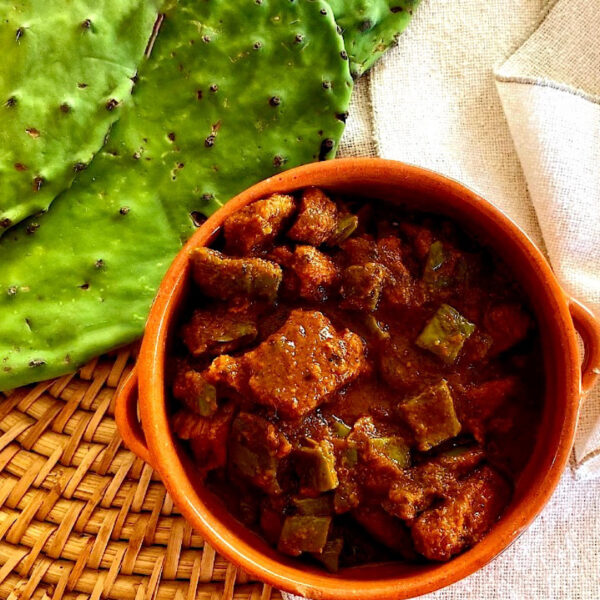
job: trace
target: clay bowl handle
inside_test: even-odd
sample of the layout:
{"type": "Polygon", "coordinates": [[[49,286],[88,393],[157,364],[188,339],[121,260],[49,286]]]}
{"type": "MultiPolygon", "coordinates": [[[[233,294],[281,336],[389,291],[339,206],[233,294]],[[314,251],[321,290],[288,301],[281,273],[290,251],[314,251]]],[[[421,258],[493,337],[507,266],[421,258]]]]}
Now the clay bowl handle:
{"type": "Polygon", "coordinates": [[[583,340],[584,350],[583,362],[581,368],[581,390],[584,395],[591,390],[600,375],[600,322],[596,316],[586,307],[578,301],[573,298],[568,299],[569,308],[574,325],[577,331],[583,340]]]}
{"type": "Polygon", "coordinates": [[[117,391],[115,411],[115,419],[120,433],[127,447],[140,458],[154,467],[150,452],[147,446],[145,436],[137,414],[138,390],[137,381],[138,383],[137,366],[135,366],[117,391]]]}

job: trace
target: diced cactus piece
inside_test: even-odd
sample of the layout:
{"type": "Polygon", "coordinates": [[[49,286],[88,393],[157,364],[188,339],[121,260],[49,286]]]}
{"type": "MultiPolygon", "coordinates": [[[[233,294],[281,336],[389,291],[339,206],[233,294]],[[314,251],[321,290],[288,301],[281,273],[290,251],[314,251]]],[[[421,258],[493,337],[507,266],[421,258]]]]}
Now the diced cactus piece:
{"type": "Polygon", "coordinates": [[[407,468],[410,464],[410,450],[404,439],[398,436],[391,436],[389,437],[373,438],[369,440],[370,451],[378,453],[387,458],[393,463],[401,468],[407,468]]]}
{"type": "Polygon", "coordinates": [[[370,333],[376,338],[381,341],[387,340],[391,337],[386,325],[381,322],[372,314],[365,315],[365,324],[370,333]]]}
{"type": "Polygon", "coordinates": [[[229,445],[229,463],[237,472],[245,477],[253,484],[269,494],[280,494],[282,491],[277,478],[278,474],[279,460],[289,454],[291,447],[287,439],[279,429],[269,421],[259,416],[248,413],[240,412],[233,422],[229,445]]]}
{"type": "Polygon", "coordinates": [[[422,451],[426,451],[446,440],[456,436],[461,431],[461,425],[457,418],[451,393],[446,381],[442,380],[434,386],[430,386],[418,395],[401,403],[398,408],[399,412],[413,430],[418,449],[422,451]]]}
{"type": "Polygon", "coordinates": [[[432,243],[428,254],[423,274],[423,281],[435,288],[442,288],[447,287],[451,282],[451,278],[446,275],[443,269],[444,265],[447,261],[447,255],[443,243],[439,240],[432,243]]]}
{"type": "Polygon", "coordinates": [[[415,341],[418,346],[435,354],[446,364],[454,364],[465,342],[475,330],[475,325],[462,316],[458,311],[448,304],[442,304],[415,341]]]}
{"type": "Polygon", "coordinates": [[[299,515],[326,516],[332,514],[332,497],[329,495],[322,495],[316,498],[293,498],[292,501],[299,515]]]}
{"type": "Polygon", "coordinates": [[[150,38],[161,0],[72,0],[67,4],[62,0],[21,0],[17,2],[0,2],[0,46],[4,53],[0,72],[0,235],[23,219],[46,209],[58,194],[69,187],[78,172],[86,167],[100,148],[109,129],[121,115],[123,105],[129,102],[133,80],[150,38]]]}
{"type": "Polygon", "coordinates": [[[300,448],[297,452],[297,468],[301,481],[302,487],[311,491],[322,492],[329,491],[336,488],[339,483],[335,467],[335,457],[331,443],[326,440],[319,442],[311,439],[307,439],[306,446],[300,448]]]}
{"type": "Polygon", "coordinates": [[[293,556],[298,556],[303,552],[307,552],[318,553],[322,552],[326,544],[332,520],[331,517],[309,516],[290,516],[285,519],[282,531],[279,539],[278,550],[286,554],[293,556]]]}
{"type": "Polygon", "coordinates": [[[376,61],[396,40],[409,23],[415,8],[419,5],[419,0],[329,0],[337,22],[342,30],[347,53],[350,61],[350,67],[353,77],[357,78],[370,68],[376,61]]]}
{"type": "Polygon", "coordinates": [[[316,553],[312,555],[326,567],[328,571],[335,573],[339,570],[339,558],[344,545],[344,541],[343,538],[335,538],[335,539],[328,541],[325,545],[321,553],[316,553]]]}
{"type": "Polygon", "coordinates": [[[328,5],[321,1],[292,3],[286,0],[231,2],[219,1],[169,0],[165,17],[149,59],[140,68],[134,95],[124,107],[105,147],[45,215],[35,220],[36,231],[29,235],[27,222],[0,238],[0,390],[69,373],[94,356],[141,336],[152,300],[171,259],[195,229],[198,213],[207,215],[249,185],[292,166],[334,156],[345,123],[338,117],[347,111],[352,85],[347,62],[341,55],[344,48],[328,5]]]}
{"type": "Polygon", "coordinates": [[[351,468],[355,466],[358,462],[358,450],[355,446],[349,445],[344,451],[342,455],[342,465],[345,467],[351,468]]]}
{"type": "Polygon", "coordinates": [[[328,245],[333,247],[339,245],[349,238],[354,233],[358,227],[358,216],[351,214],[346,214],[339,216],[335,230],[327,242],[328,245]]]}
{"type": "Polygon", "coordinates": [[[337,417],[333,417],[331,425],[332,425],[332,429],[335,435],[339,438],[345,438],[349,435],[352,430],[352,428],[343,421],[337,417]]]}
{"type": "Polygon", "coordinates": [[[235,440],[230,443],[229,452],[229,462],[238,472],[249,480],[255,485],[270,494],[276,494],[281,493],[281,489],[277,480],[277,474],[278,462],[277,458],[265,452],[264,453],[256,452],[250,449],[241,442],[235,440]]]}

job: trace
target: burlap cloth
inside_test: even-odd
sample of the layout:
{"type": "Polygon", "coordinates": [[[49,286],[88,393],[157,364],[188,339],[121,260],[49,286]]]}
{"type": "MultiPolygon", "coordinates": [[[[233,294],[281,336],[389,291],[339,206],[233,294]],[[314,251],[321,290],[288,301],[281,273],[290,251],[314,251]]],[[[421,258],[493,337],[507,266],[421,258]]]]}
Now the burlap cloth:
{"type": "MultiPolygon", "coordinates": [[[[548,256],[565,289],[600,313],[600,0],[424,0],[408,30],[370,74],[358,82],[341,153],[345,156],[377,156],[400,160],[440,171],[468,185],[508,214],[548,256]]],[[[600,390],[596,389],[584,400],[571,467],[542,515],[512,547],[484,569],[447,589],[425,596],[429,599],[493,600],[594,600],[600,596],[600,390]]]]}

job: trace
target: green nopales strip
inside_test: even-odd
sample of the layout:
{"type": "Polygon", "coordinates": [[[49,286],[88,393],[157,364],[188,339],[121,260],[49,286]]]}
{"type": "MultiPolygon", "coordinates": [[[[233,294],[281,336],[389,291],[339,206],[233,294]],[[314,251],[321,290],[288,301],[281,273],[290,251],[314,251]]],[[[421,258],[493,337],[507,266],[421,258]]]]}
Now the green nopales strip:
{"type": "Polygon", "coordinates": [[[70,186],[77,173],[87,165],[101,146],[108,130],[120,115],[123,103],[129,99],[134,77],[151,35],[161,0],[68,0],[0,0],[0,47],[3,53],[0,68],[0,234],[27,217],[46,209],[57,195],[70,186]]]}
{"type": "Polygon", "coordinates": [[[383,53],[393,44],[397,37],[407,26],[411,19],[413,12],[420,0],[327,0],[333,10],[337,22],[343,34],[346,50],[350,60],[350,66],[353,78],[357,78],[370,68],[383,53]]]}
{"type": "Polygon", "coordinates": [[[166,15],[149,60],[140,68],[138,83],[107,143],[69,189],[55,200],[49,212],[12,229],[0,239],[0,390],[67,373],[94,356],[141,336],[155,290],[174,255],[194,230],[195,210],[207,215],[244,188],[287,167],[334,156],[353,85],[330,8],[320,1],[256,0],[182,0],[165,8],[166,15]]]}

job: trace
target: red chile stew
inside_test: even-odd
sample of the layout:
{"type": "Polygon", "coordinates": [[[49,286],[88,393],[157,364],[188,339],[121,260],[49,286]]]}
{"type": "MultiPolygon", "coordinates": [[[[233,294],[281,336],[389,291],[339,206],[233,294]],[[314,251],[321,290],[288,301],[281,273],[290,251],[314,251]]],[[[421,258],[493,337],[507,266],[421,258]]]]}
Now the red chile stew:
{"type": "Polygon", "coordinates": [[[258,201],[227,219],[215,249],[199,248],[191,256],[194,286],[171,359],[174,431],[189,447],[206,482],[240,520],[260,533],[282,553],[319,561],[328,569],[390,559],[445,561],[483,538],[511,498],[512,483],[531,453],[541,409],[543,384],[537,328],[521,291],[502,262],[442,217],[406,212],[385,204],[330,197],[314,187],[293,196],[277,194],[258,201]]]}

